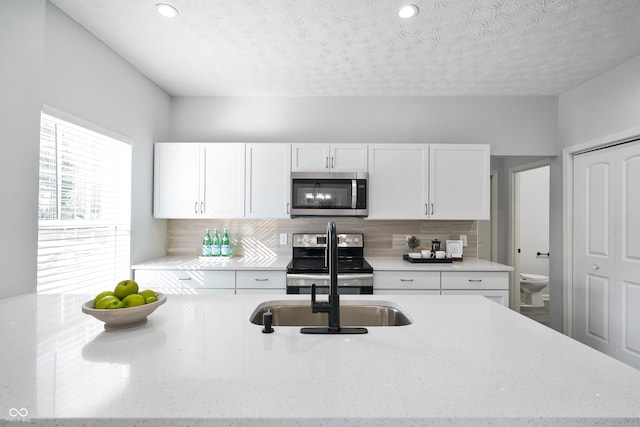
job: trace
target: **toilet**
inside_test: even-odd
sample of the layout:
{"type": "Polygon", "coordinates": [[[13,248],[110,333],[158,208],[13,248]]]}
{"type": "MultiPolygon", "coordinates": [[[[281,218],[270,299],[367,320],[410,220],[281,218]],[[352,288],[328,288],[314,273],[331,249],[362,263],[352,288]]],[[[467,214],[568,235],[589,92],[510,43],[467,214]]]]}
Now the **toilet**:
{"type": "Polygon", "coordinates": [[[534,307],[544,307],[542,291],[548,284],[549,278],[547,276],[525,273],[520,273],[520,279],[521,299],[523,305],[534,307]]]}

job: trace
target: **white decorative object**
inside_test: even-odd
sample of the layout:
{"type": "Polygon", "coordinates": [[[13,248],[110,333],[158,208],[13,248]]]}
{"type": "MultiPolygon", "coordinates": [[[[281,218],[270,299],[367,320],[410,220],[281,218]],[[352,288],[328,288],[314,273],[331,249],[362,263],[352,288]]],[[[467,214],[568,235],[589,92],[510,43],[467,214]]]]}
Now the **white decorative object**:
{"type": "Polygon", "coordinates": [[[463,255],[463,240],[446,240],[446,251],[447,257],[454,259],[462,259],[463,255]]]}

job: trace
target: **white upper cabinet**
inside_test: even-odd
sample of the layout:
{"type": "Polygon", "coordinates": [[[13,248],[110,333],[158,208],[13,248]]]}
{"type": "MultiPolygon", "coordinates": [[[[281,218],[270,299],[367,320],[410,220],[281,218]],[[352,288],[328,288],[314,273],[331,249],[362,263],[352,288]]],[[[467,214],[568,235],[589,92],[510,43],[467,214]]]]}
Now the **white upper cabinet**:
{"type": "Polygon", "coordinates": [[[154,217],[160,218],[244,218],[244,143],[156,143],[154,153],[154,217]]]}
{"type": "Polygon", "coordinates": [[[159,218],[192,218],[201,217],[204,210],[204,198],[203,193],[204,183],[201,177],[201,170],[204,166],[204,162],[201,156],[201,144],[195,143],[156,143],[154,147],[154,217],[159,218]]]}
{"type": "Polygon", "coordinates": [[[291,144],[285,143],[247,143],[246,148],[246,181],[245,196],[246,218],[289,218],[291,186],[290,178],[291,152],[291,144]]]}
{"type": "Polygon", "coordinates": [[[429,219],[468,220],[490,220],[490,146],[482,144],[431,144],[429,148],[429,219]]]}
{"type": "Polygon", "coordinates": [[[300,144],[292,144],[292,154],[291,170],[294,172],[367,172],[367,144],[327,144],[304,143],[300,144]]]}
{"type": "Polygon", "coordinates": [[[427,219],[470,220],[489,219],[490,211],[490,154],[488,145],[460,144],[369,144],[369,219],[427,219]]]}
{"type": "Polygon", "coordinates": [[[370,144],[369,149],[369,192],[368,196],[369,204],[369,219],[427,219],[428,189],[428,144],[370,144]]]}
{"type": "Polygon", "coordinates": [[[331,172],[368,172],[368,160],[367,144],[330,144],[330,159],[329,161],[331,172]]]}
{"type": "Polygon", "coordinates": [[[205,218],[244,218],[245,159],[245,143],[206,143],[203,144],[205,152],[205,218]]]}

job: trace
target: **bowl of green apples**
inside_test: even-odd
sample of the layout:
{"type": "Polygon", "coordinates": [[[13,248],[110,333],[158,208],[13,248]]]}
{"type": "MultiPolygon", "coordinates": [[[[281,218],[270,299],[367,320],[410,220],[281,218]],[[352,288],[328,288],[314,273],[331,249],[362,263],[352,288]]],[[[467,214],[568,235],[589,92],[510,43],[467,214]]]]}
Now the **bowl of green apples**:
{"type": "Polygon", "coordinates": [[[166,302],[167,298],[165,294],[148,289],[144,290],[139,290],[138,284],[133,280],[123,280],[117,284],[113,291],[106,291],[102,292],[92,299],[82,304],[82,312],[88,314],[105,323],[104,328],[116,328],[131,327],[145,322],[148,316],[152,313],[159,307],[166,302]]]}

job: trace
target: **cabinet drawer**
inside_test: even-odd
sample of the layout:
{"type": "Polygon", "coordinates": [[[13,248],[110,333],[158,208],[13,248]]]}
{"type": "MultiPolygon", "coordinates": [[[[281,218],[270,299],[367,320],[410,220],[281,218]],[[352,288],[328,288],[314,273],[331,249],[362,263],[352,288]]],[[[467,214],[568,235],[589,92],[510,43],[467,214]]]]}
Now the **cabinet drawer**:
{"type": "Polygon", "coordinates": [[[376,271],[374,274],[374,293],[379,289],[427,289],[440,290],[440,272],[410,271],[376,271]]]}
{"type": "Polygon", "coordinates": [[[258,288],[248,289],[245,288],[241,289],[236,289],[236,294],[239,295],[286,295],[286,289],[274,289],[262,288],[256,289],[258,288]]]}
{"type": "Polygon", "coordinates": [[[476,289],[480,290],[487,289],[501,289],[508,290],[509,284],[508,272],[488,272],[441,272],[441,281],[442,289],[452,289],[471,290],[476,289]]]}
{"type": "Polygon", "coordinates": [[[508,290],[443,290],[441,295],[482,295],[490,300],[502,305],[508,307],[509,303],[509,294],[508,290]]]}
{"type": "Polygon", "coordinates": [[[190,294],[195,295],[235,295],[235,289],[231,288],[193,288],[190,292],[190,294]]]}
{"type": "Polygon", "coordinates": [[[198,288],[219,289],[235,289],[235,271],[213,271],[191,270],[134,270],[134,278],[140,287],[161,290],[171,290],[180,291],[198,288]]]}
{"type": "Polygon", "coordinates": [[[424,289],[377,289],[373,291],[375,295],[440,295],[440,290],[424,289]]]}
{"type": "Polygon", "coordinates": [[[236,272],[236,288],[241,289],[286,289],[286,273],[283,271],[259,271],[243,270],[236,272]]]}
{"type": "Polygon", "coordinates": [[[195,278],[191,278],[188,272],[180,272],[181,274],[176,274],[176,271],[170,270],[134,270],[134,279],[138,284],[141,289],[151,289],[170,294],[176,294],[191,293],[190,291],[194,287],[189,283],[197,279],[195,278]]]}

